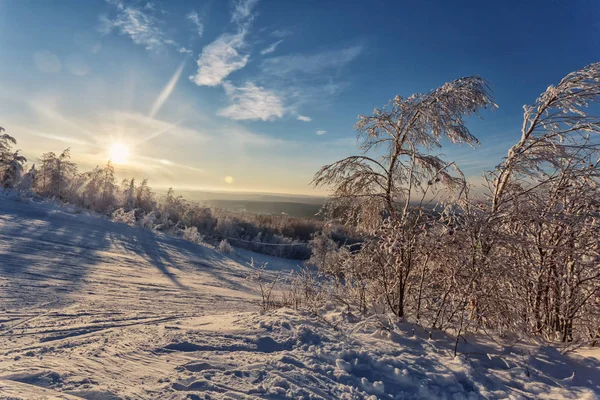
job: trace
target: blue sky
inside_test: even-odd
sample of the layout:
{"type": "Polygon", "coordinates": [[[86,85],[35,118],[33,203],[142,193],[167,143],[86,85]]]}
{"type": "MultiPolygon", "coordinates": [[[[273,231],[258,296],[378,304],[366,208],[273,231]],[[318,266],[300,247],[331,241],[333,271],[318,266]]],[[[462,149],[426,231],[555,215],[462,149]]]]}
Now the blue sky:
{"type": "Polygon", "coordinates": [[[407,96],[415,92],[424,92],[461,76],[480,75],[491,82],[499,110],[483,114],[483,120],[472,119],[469,126],[482,143],[481,148],[446,147],[441,151],[476,183],[483,170],[493,168],[519,136],[523,104],[533,102],[539,93],[569,72],[600,60],[600,4],[596,1],[366,1],[199,1],[69,0],[58,1],[0,0],[0,125],[19,140],[19,146],[32,163],[42,153],[71,147],[73,156],[83,170],[106,163],[116,142],[129,147],[128,161],[117,165],[118,176],[148,177],[155,187],[311,194],[323,194],[307,186],[316,170],[322,165],[356,152],[354,125],[357,115],[370,113],[396,95],[407,96]]]}

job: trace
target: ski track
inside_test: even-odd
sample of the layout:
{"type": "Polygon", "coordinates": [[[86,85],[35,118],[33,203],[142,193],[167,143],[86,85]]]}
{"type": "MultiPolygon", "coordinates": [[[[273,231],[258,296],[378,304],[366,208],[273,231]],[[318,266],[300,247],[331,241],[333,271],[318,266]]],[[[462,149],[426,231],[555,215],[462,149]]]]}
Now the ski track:
{"type": "Polygon", "coordinates": [[[468,337],[468,343],[461,344],[461,357],[452,357],[454,340],[438,332],[431,341],[425,332],[405,322],[387,333],[376,319],[361,320],[332,306],[320,317],[284,308],[268,314],[259,312],[259,295],[247,281],[250,257],[258,263],[269,262],[268,274],[291,269],[298,263],[241,251],[229,258],[205,246],[121,224],[68,207],[60,207],[49,202],[38,202],[12,197],[0,197],[0,399],[276,399],[293,398],[316,399],[512,399],[559,398],[596,400],[600,395],[600,358],[597,351],[566,357],[551,347],[530,344],[504,347],[482,337],[468,337]]]}
{"type": "MultiPolygon", "coordinates": [[[[52,370],[67,366],[75,373],[123,382],[121,387],[129,389],[128,376],[138,370],[161,372],[170,365],[152,363],[155,358],[151,353],[142,356],[143,349],[150,349],[153,338],[163,334],[164,324],[192,316],[223,314],[238,311],[258,310],[258,295],[249,285],[246,279],[250,269],[210,248],[145,230],[111,222],[106,219],[49,204],[3,197],[0,201],[0,352],[0,375],[31,374],[36,370],[52,370]]],[[[288,260],[278,260],[286,267],[294,265],[288,260]]]]}

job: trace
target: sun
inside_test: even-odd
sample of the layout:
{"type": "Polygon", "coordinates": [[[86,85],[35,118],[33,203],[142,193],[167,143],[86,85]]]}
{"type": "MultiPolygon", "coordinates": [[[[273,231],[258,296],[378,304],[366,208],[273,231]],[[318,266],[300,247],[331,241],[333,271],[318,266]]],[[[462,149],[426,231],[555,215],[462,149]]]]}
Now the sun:
{"type": "Polygon", "coordinates": [[[130,154],[128,146],[122,143],[117,142],[112,145],[109,150],[110,158],[113,163],[120,164],[127,164],[130,154]]]}

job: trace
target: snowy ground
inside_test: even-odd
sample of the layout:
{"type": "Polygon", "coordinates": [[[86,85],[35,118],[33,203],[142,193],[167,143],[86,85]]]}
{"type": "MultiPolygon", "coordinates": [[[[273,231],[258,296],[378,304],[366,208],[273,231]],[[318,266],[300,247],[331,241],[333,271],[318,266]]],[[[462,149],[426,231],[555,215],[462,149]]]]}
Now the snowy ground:
{"type": "Polygon", "coordinates": [[[595,350],[564,356],[551,347],[521,344],[508,348],[483,337],[471,337],[468,344],[461,343],[461,357],[452,357],[453,340],[439,333],[430,341],[424,333],[405,323],[388,332],[374,318],[363,322],[333,309],[320,318],[285,308],[266,315],[259,312],[258,294],[245,279],[251,270],[245,265],[251,256],[260,261],[269,261],[270,269],[292,269],[296,263],[241,251],[231,259],[208,247],[111,222],[66,208],[1,196],[0,203],[0,398],[173,399],[245,399],[260,398],[371,399],[412,398],[466,399],[485,398],[553,398],[600,399],[600,358],[595,350]]]}

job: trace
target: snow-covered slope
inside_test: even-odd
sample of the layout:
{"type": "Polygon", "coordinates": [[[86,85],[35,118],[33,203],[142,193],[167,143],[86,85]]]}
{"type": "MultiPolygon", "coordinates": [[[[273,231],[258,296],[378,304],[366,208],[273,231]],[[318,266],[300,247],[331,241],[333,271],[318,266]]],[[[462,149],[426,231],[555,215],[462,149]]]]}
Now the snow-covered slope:
{"type": "Polygon", "coordinates": [[[439,332],[431,341],[417,328],[407,324],[388,325],[388,332],[375,317],[364,321],[332,309],[321,317],[284,308],[266,315],[259,312],[258,294],[247,281],[249,257],[268,262],[272,269],[290,269],[295,263],[241,251],[233,260],[208,247],[112,222],[76,210],[2,196],[0,203],[0,398],[173,399],[225,398],[232,399],[270,398],[359,399],[423,398],[458,399],[487,398],[553,398],[596,399],[600,392],[600,362],[596,354],[564,356],[552,348],[527,344],[505,347],[482,337],[468,338],[469,343],[461,343],[461,357],[452,357],[452,341],[439,332]]]}

